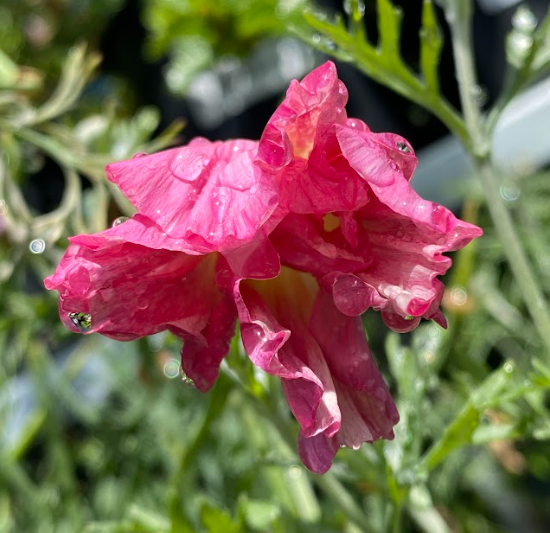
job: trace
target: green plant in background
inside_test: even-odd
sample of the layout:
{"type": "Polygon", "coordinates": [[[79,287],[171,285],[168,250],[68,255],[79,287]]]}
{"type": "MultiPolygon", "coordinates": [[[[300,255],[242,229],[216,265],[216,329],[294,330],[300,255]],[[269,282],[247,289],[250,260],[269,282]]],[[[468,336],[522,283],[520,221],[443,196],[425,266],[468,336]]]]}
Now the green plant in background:
{"type": "Polygon", "coordinates": [[[166,81],[169,88],[176,94],[184,94],[193,75],[213,65],[218,58],[223,55],[246,56],[261,39],[285,34],[289,23],[299,21],[309,0],[247,0],[243,1],[227,0],[218,1],[214,0],[153,0],[144,4],[143,21],[148,30],[147,54],[152,59],[158,59],[168,53],[169,63],[166,72],[166,81]]]}
{"type": "Polygon", "coordinates": [[[474,159],[483,188],[465,201],[465,217],[485,227],[485,237],[456,255],[445,300],[450,326],[447,332],[425,323],[406,340],[395,334],[381,339],[375,315],[365,321],[369,338],[380,361],[386,353],[401,415],[395,440],[341,454],[329,475],[312,476],[298,464],[294,453],[295,431],[276,380],[253,371],[235,337],[221,378],[212,393],[204,396],[180,382],[176,343],[164,334],[134,343],[117,344],[94,335],[78,342],[58,324],[55,298],[42,292],[36,282],[52,271],[69,234],[101,230],[130,208],[104,180],[103,165],[141,151],[155,151],[170,143],[177,128],[148,143],[159,122],[156,110],[143,109],[130,119],[118,118],[115,105],[89,111],[81,93],[99,58],[82,47],[73,48],[65,60],[58,88],[46,99],[41,88],[45,76],[39,71],[21,67],[4,54],[0,55],[0,399],[0,531],[109,532],[347,531],[504,532],[528,528],[532,515],[544,516],[544,503],[524,483],[528,475],[549,483],[548,440],[550,436],[550,414],[545,401],[550,384],[550,329],[545,299],[550,293],[548,245],[548,175],[508,176],[501,183],[490,153],[490,139],[502,110],[512,97],[549,68],[550,15],[538,23],[524,6],[518,12],[507,45],[509,68],[505,88],[493,108],[483,116],[477,103],[470,34],[472,4],[470,0],[440,1],[451,30],[463,115],[449,104],[440,93],[437,69],[442,42],[434,5],[424,0],[418,74],[405,64],[400,53],[400,12],[387,0],[377,0],[379,43],[368,42],[364,24],[365,6],[360,0],[345,1],[346,17],[333,20],[315,10],[298,17],[302,4],[285,4],[292,16],[274,16],[276,3],[249,2],[212,4],[157,1],[144,4],[144,17],[151,30],[151,51],[160,55],[173,45],[187,51],[194,38],[208,53],[182,67],[186,81],[223,51],[244,54],[261,33],[288,29],[313,46],[344,61],[436,114],[461,141],[474,159]],[[21,191],[46,156],[56,162],[66,179],[62,203],[51,213],[35,214],[21,191]],[[27,408],[15,393],[25,386],[34,392],[34,402],[27,408]],[[511,500],[514,517],[498,505],[511,500]],[[503,199],[501,185],[516,192],[503,199]],[[6,427],[16,413],[19,424],[6,427]]]}

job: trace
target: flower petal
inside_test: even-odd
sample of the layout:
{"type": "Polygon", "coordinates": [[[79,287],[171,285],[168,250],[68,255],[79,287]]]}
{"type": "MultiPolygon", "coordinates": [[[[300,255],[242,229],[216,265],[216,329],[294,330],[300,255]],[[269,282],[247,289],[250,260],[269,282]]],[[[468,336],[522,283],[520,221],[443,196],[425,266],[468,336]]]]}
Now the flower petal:
{"type": "Polygon", "coordinates": [[[200,337],[195,335],[186,335],[184,345],[181,352],[181,359],[183,371],[193,382],[198,390],[205,393],[213,386],[218,376],[220,363],[229,351],[229,344],[234,334],[237,316],[234,301],[230,293],[219,294],[219,299],[213,306],[208,322],[200,337]]]}
{"type": "MultiPolygon", "coordinates": [[[[335,382],[340,408],[342,412],[342,426],[347,425],[349,433],[354,426],[365,429],[355,431],[354,435],[363,434],[370,437],[364,439],[360,442],[375,440],[379,438],[392,438],[393,434],[392,429],[399,419],[396,407],[369,351],[364,329],[360,318],[344,316],[335,306],[331,294],[322,290],[318,296],[312,313],[309,327],[322,350],[335,382]]],[[[357,437],[353,439],[345,433],[339,433],[339,443],[350,446],[358,445],[357,437]]]]}
{"type": "Polygon", "coordinates": [[[97,234],[76,236],[70,239],[71,243],[54,274],[45,280],[46,289],[60,291],[60,318],[73,331],[80,331],[69,317],[69,313],[83,313],[91,315],[91,326],[84,333],[97,332],[121,340],[130,340],[169,329],[178,334],[200,335],[209,318],[213,301],[217,296],[218,290],[213,281],[215,256],[193,256],[165,250],[154,250],[125,241],[109,231],[97,234]]]}
{"type": "Polygon", "coordinates": [[[383,142],[373,134],[337,126],[337,135],[343,153],[352,167],[365,181],[371,191],[371,201],[354,215],[361,235],[368,239],[372,262],[364,272],[358,275],[369,287],[373,288],[387,300],[385,319],[389,326],[399,331],[407,331],[416,324],[411,321],[406,327],[402,320],[390,316],[391,311],[402,317],[440,317],[437,310],[442,294],[442,284],[436,277],[445,273],[451,265],[451,260],[441,254],[464,247],[468,242],[482,233],[480,228],[459,220],[446,208],[423,199],[411,188],[402,168],[406,168],[406,163],[397,164],[389,150],[387,137],[383,142]]]}
{"type": "Polygon", "coordinates": [[[106,169],[108,178],[118,186],[138,210],[141,216],[148,218],[170,237],[181,242],[181,251],[193,250],[199,253],[217,250],[228,250],[239,246],[251,239],[277,206],[277,195],[274,186],[254,164],[257,148],[257,142],[242,140],[212,143],[204,139],[196,139],[187,146],[108,165],[106,169]]]}
{"type": "Polygon", "coordinates": [[[286,97],[268,122],[259,144],[258,157],[260,167],[279,186],[280,206],[295,213],[327,213],[340,210],[352,210],[365,204],[367,200],[361,181],[349,170],[349,166],[342,155],[334,133],[334,124],[346,124],[345,105],[347,101],[347,90],[338,77],[333,63],[327,62],[306,76],[301,82],[293,81],[288,89],[286,97]]]}
{"type": "Polygon", "coordinates": [[[292,412],[301,425],[301,435],[311,436],[324,432],[332,436],[338,429],[340,424],[340,416],[331,376],[320,349],[308,330],[300,311],[295,306],[296,300],[286,294],[274,290],[273,284],[282,285],[281,280],[254,283],[244,282],[236,285],[236,298],[240,321],[243,344],[253,363],[265,371],[282,379],[283,389],[292,412]]]}
{"type": "Polygon", "coordinates": [[[300,435],[298,439],[298,450],[300,458],[306,467],[311,471],[317,474],[324,474],[330,469],[333,460],[339,448],[337,437],[328,437],[323,433],[311,437],[307,438],[300,435]]]}

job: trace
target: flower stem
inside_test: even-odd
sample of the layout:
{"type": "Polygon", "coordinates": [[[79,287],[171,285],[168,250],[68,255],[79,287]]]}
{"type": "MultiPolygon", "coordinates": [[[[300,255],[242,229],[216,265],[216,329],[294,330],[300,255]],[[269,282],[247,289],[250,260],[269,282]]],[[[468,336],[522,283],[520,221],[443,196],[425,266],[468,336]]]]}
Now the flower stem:
{"type": "Polygon", "coordinates": [[[472,7],[471,0],[451,0],[450,5],[446,7],[447,17],[451,31],[456,72],[462,106],[467,128],[471,138],[469,144],[465,146],[473,158],[476,169],[481,181],[490,214],[494,223],[496,231],[504,246],[504,250],[511,268],[536,328],[546,349],[547,354],[550,358],[550,317],[547,305],[535,277],[508,210],[500,194],[498,179],[491,161],[490,140],[485,133],[481,113],[472,90],[477,86],[472,47],[471,23],[472,7]]]}

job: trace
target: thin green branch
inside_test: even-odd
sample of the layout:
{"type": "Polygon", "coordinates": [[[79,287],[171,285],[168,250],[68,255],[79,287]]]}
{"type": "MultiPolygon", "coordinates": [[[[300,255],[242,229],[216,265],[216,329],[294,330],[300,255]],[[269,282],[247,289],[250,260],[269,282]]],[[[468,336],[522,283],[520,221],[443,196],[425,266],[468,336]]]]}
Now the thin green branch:
{"type": "Polygon", "coordinates": [[[482,184],[488,208],[499,236],[504,246],[504,250],[518,285],[521,289],[525,302],[549,357],[550,357],[550,317],[545,300],[532,270],[510,214],[500,194],[500,186],[490,159],[490,143],[483,125],[481,114],[471,90],[477,84],[473,58],[471,28],[471,0],[454,0],[456,9],[455,16],[448,17],[451,33],[455,61],[456,75],[459,84],[460,96],[468,130],[472,140],[471,153],[482,184]]]}

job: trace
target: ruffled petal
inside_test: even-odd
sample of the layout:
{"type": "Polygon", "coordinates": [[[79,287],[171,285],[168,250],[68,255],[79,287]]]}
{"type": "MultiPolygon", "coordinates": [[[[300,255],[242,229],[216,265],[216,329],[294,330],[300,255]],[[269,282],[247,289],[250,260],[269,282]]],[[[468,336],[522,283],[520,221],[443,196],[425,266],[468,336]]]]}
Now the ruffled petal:
{"type": "Polygon", "coordinates": [[[396,407],[384,381],[369,351],[364,329],[360,317],[347,317],[337,309],[329,292],[321,291],[318,296],[312,313],[309,328],[322,350],[335,382],[340,408],[342,412],[342,428],[347,424],[349,429],[338,435],[340,444],[355,447],[366,441],[393,437],[392,429],[399,419],[396,407]],[[351,427],[364,428],[363,430],[357,429],[356,435],[363,433],[367,436],[360,441],[346,437],[346,431],[351,431],[351,427]]]}
{"type": "Polygon", "coordinates": [[[307,438],[300,435],[298,439],[298,451],[302,462],[309,470],[317,474],[324,474],[330,469],[333,460],[339,448],[338,439],[334,437],[328,437],[323,433],[307,438]]]}
{"type": "Polygon", "coordinates": [[[287,266],[311,273],[320,279],[328,273],[337,271],[352,272],[362,270],[370,261],[369,256],[360,254],[361,248],[351,251],[345,238],[340,231],[329,232],[324,229],[324,221],[321,217],[302,215],[288,214],[270,236],[270,240],[279,254],[282,263],[287,266]]]}
{"type": "Polygon", "coordinates": [[[172,240],[173,246],[177,240],[182,251],[202,253],[234,249],[251,239],[277,206],[277,194],[274,184],[254,165],[257,149],[257,142],[242,140],[212,143],[204,139],[197,139],[186,146],[112,164],[106,167],[107,177],[118,186],[138,210],[141,216],[147,218],[172,240]]]}
{"type": "Polygon", "coordinates": [[[199,335],[206,325],[219,290],[213,282],[214,276],[215,256],[193,256],[166,250],[156,250],[124,241],[109,231],[92,235],[80,235],[70,239],[70,244],[54,274],[45,280],[46,289],[60,291],[60,318],[71,330],[86,333],[96,332],[120,340],[130,340],[169,329],[181,335],[186,334],[199,335]],[[82,313],[91,316],[91,324],[84,329],[77,327],[71,315],[82,313]]]}
{"type": "Polygon", "coordinates": [[[283,208],[296,213],[328,213],[334,211],[353,210],[365,204],[367,200],[361,181],[349,171],[349,166],[341,154],[334,132],[334,124],[346,124],[345,105],[347,101],[347,90],[338,77],[333,63],[327,62],[306,76],[301,82],[293,81],[288,89],[286,97],[267,124],[259,144],[258,157],[260,167],[279,186],[280,204],[283,208]]]}
{"type": "Polygon", "coordinates": [[[422,316],[426,318],[439,317],[438,308],[442,293],[442,284],[436,277],[446,272],[451,264],[451,259],[441,254],[463,247],[472,239],[482,234],[481,229],[458,219],[446,208],[422,199],[411,187],[403,170],[407,163],[396,163],[388,147],[390,143],[387,134],[382,142],[372,134],[344,127],[337,127],[337,135],[343,153],[352,167],[365,181],[371,191],[371,201],[354,215],[360,232],[368,239],[372,262],[364,272],[357,274],[366,284],[363,293],[373,288],[387,300],[385,319],[389,326],[399,331],[409,331],[417,322],[405,323],[404,319],[422,316]],[[392,317],[392,312],[402,318],[392,317]]]}
{"type": "MultiPolygon", "coordinates": [[[[242,282],[235,287],[243,344],[253,363],[270,374],[281,378],[284,392],[291,410],[301,426],[301,434],[308,437],[324,432],[331,436],[338,431],[340,424],[340,416],[331,375],[320,349],[308,330],[300,309],[295,308],[296,299],[291,296],[292,286],[289,291],[278,292],[274,290],[273,284],[277,284],[277,288],[281,288],[280,280],[255,283],[242,282]]],[[[298,306],[309,304],[303,299],[298,306]]]]}

